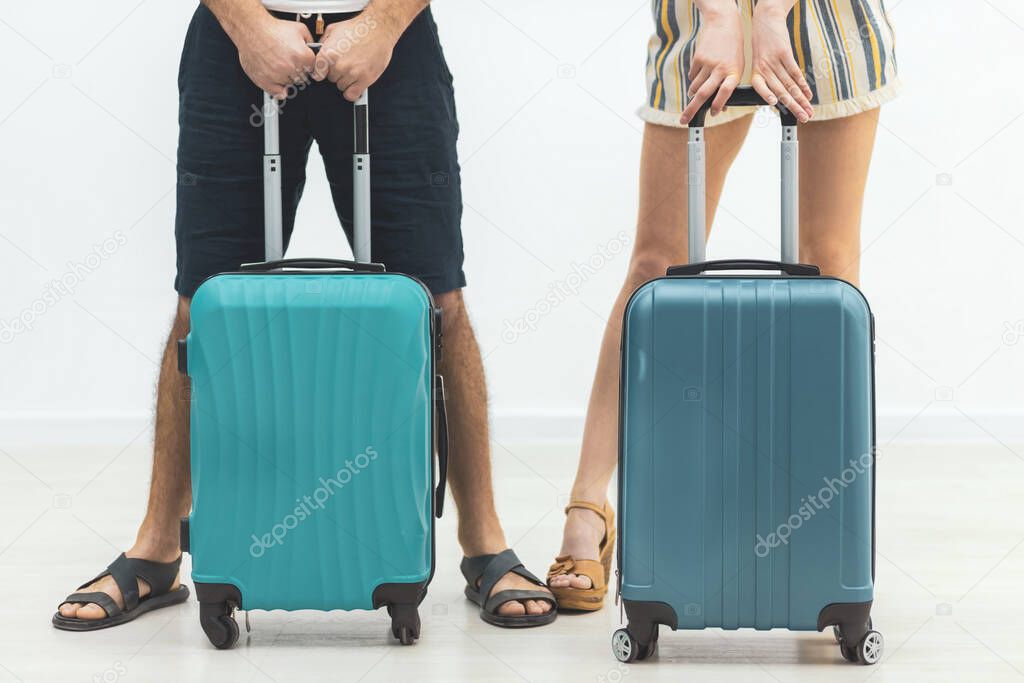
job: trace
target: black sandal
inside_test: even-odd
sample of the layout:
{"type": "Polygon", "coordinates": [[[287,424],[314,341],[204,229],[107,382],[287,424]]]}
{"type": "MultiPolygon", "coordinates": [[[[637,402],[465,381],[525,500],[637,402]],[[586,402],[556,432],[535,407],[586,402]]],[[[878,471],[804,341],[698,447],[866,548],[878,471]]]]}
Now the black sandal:
{"type": "Polygon", "coordinates": [[[557,615],[557,603],[551,592],[528,590],[503,590],[494,595],[490,594],[496,583],[507,573],[512,572],[542,587],[546,585],[525,568],[512,549],[506,549],[500,553],[469,558],[464,556],[460,568],[467,582],[465,594],[468,599],[480,606],[480,618],[490,624],[507,628],[542,626],[553,622],[557,615]],[[507,601],[542,600],[551,604],[550,612],[538,615],[505,616],[497,613],[498,608],[507,601]]]}
{"type": "Polygon", "coordinates": [[[132,620],[144,613],[186,601],[190,593],[186,586],[180,584],[177,589],[170,590],[178,574],[181,557],[169,563],[159,563],[137,558],[127,558],[123,552],[106,570],[79,587],[78,591],[108,575],[112,576],[120,591],[125,605],[122,609],[110,595],[100,591],[71,593],[59,606],[52,619],[55,628],[72,631],[91,631],[115,626],[132,620]],[[59,607],[69,603],[82,605],[92,603],[99,605],[106,613],[106,617],[99,619],[68,618],[60,614],[59,607]],[[137,579],[145,581],[150,586],[150,594],[140,598],[137,579]]]}

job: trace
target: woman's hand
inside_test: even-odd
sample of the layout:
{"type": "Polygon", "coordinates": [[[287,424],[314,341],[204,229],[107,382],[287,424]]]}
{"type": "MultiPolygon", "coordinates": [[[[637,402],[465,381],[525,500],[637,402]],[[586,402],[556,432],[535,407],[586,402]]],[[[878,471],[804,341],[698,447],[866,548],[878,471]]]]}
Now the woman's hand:
{"type": "Polygon", "coordinates": [[[681,116],[681,123],[687,124],[703,104],[717,92],[709,111],[713,116],[723,110],[728,99],[739,83],[744,67],[744,51],[742,26],[739,11],[734,0],[698,0],[698,7],[701,14],[701,26],[692,64],[688,74],[690,84],[687,94],[689,101],[681,116]]]}
{"type": "Polygon", "coordinates": [[[812,92],[793,56],[786,17],[793,4],[792,0],[762,0],[755,5],[752,21],[752,72],[751,85],[768,103],[774,105],[779,101],[803,123],[809,120],[813,114],[810,102],[812,92]]]}

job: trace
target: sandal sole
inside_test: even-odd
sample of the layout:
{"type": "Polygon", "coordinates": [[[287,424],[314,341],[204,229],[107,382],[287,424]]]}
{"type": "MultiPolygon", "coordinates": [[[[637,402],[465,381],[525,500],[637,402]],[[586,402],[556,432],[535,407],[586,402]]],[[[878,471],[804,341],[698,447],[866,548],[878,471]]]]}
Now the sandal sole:
{"type": "Polygon", "coordinates": [[[176,590],[159,596],[143,599],[135,609],[129,612],[122,612],[114,616],[93,620],[63,617],[58,611],[51,620],[54,627],[61,630],[82,632],[87,631],[93,631],[116,626],[129,622],[148,612],[185,602],[190,594],[188,587],[181,584],[176,590]]]}

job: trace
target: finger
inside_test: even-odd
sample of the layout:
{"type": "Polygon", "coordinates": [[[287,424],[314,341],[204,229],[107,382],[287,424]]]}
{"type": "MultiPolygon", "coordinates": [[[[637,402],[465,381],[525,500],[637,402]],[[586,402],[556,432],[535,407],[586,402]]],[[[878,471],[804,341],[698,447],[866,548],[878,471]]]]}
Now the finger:
{"type": "Polygon", "coordinates": [[[682,123],[687,123],[691,120],[698,110],[716,91],[724,76],[719,74],[719,72],[713,72],[709,78],[699,87],[683,111],[681,117],[682,123]]]}
{"type": "Polygon", "coordinates": [[[691,69],[691,73],[697,68],[696,72],[687,77],[690,82],[687,92],[687,97],[693,97],[696,92],[700,87],[712,73],[713,69],[706,67],[698,69],[695,64],[691,69]]]}
{"type": "Polygon", "coordinates": [[[783,65],[791,79],[797,84],[801,91],[808,100],[814,95],[806,79],[805,75],[791,55],[783,59],[783,65]]]}
{"type": "Polygon", "coordinates": [[[360,98],[367,88],[367,85],[361,81],[360,81],[344,89],[343,94],[346,99],[352,102],[356,102],[360,98]]]}
{"type": "Polygon", "coordinates": [[[793,97],[782,83],[774,72],[764,74],[768,86],[778,99],[790,112],[796,116],[798,121],[803,123],[809,118],[807,112],[800,107],[793,97]]]}
{"type": "MultiPolygon", "coordinates": [[[[813,110],[803,91],[795,81],[791,78],[782,65],[777,65],[774,70],[776,77],[791,99],[793,105],[797,106],[808,118],[813,114],[813,110]]],[[[785,103],[792,113],[796,114],[798,110],[793,109],[789,103],[785,103]]]]}
{"type": "Polygon", "coordinates": [[[311,33],[306,25],[300,22],[296,22],[300,29],[300,34],[306,43],[310,43],[314,42],[313,38],[311,33]]]}
{"type": "Polygon", "coordinates": [[[773,106],[777,103],[778,99],[768,86],[765,78],[759,73],[753,73],[751,80],[751,85],[764,101],[773,106]]]}
{"type": "Polygon", "coordinates": [[[272,83],[266,90],[273,98],[280,100],[286,100],[288,93],[286,84],[272,83]]]}
{"type": "Polygon", "coordinates": [[[724,110],[727,102],[729,98],[739,83],[739,78],[734,74],[729,74],[722,82],[714,99],[711,106],[711,114],[714,115],[719,113],[724,110]]]}

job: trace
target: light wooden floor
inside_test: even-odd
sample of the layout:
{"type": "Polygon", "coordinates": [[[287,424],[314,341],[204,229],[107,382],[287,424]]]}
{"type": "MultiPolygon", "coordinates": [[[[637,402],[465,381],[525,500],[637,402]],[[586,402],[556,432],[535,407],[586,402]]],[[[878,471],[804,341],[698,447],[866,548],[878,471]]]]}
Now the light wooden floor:
{"type": "MultiPolygon", "coordinates": [[[[887,639],[887,652],[881,664],[872,668],[843,663],[829,634],[733,632],[662,632],[658,658],[626,667],[612,657],[609,641],[620,615],[611,602],[597,615],[562,616],[550,627],[519,632],[501,631],[483,623],[462,596],[452,514],[438,527],[438,573],[422,608],[423,636],[417,645],[404,649],[390,639],[384,613],[252,613],[253,630],[231,651],[214,651],[199,628],[196,602],[145,616],[130,625],[91,634],[57,632],[48,622],[60,598],[107,564],[132,539],[144,502],[149,454],[144,443],[125,449],[19,450],[0,457],[0,606],[0,681],[273,681],[312,680],[377,681],[632,681],[888,681],[1010,681],[1024,678],[1024,446],[901,445],[884,448],[879,462],[878,571],[874,622],[887,639]]],[[[542,574],[557,548],[562,506],[574,467],[572,446],[494,445],[499,503],[511,541],[535,573],[542,574]]]]}

